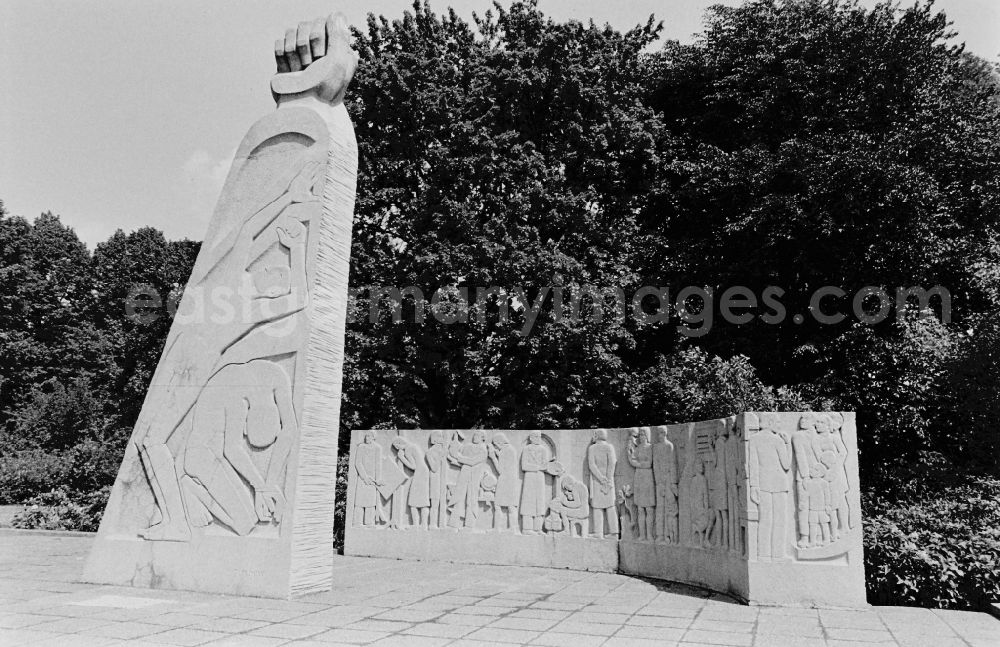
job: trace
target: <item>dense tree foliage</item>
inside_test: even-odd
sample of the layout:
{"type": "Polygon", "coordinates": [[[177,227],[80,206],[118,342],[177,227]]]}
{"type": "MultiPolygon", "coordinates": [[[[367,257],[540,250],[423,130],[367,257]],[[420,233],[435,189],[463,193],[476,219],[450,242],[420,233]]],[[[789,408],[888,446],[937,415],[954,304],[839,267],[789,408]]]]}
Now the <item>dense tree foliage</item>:
{"type": "Polygon", "coordinates": [[[54,214],[44,213],[33,222],[7,214],[0,202],[0,475],[0,500],[9,503],[61,484],[78,491],[90,491],[110,484],[160,354],[170,322],[165,300],[159,308],[147,308],[148,318],[127,305],[136,291],[165,295],[184,286],[199,246],[189,241],[169,242],[152,227],[125,234],[119,231],[92,253],[54,214]]]}
{"type": "MultiPolygon", "coordinates": [[[[695,43],[655,45],[661,30],[653,18],[629,31],[546,18],[535,2],[514,2],[466,22],[450,11],[441,16],[419,1],[398,21],[373,17],[354,34],[361,61],[347,101],[360,145],[360,172],[350,282],[359,289],[349,327],[341,431],[367,427],[579,427],[653,424],[719,416],[745,409],[835,408],[858,411],[863,481],[889,528],[898,521],[886,500],[929,500],[944,481],[960,493],[962,476],[998,472],[1000,444],[992,418],[1000,403],[1000,103],[996,68],[964,51],[930,2],[903,9],[888,2],[867,10],[852,0],[749,0],[739,7],[712,7],[695,43]],[[851,314],[853,296],[869,285],[895,296],[897,288],[944,286],[951,298],[892,308],[883,320],[870,324],[851,314]],[[784,319],[762,301],[741,310],[755,317],[739,324],[718,316],[723,292],[744,285],[760,298],[768,286],[780,287],[784,319]],[[407,288],[401,319],[369,317],[370,287],[407,288]],[[849,315],[837,323],[819,323],[813,295],[823,285],[844,290],[819,305],[849,315]],[[642,301],[645,317],[633,317],[631,298],[643,285],[664,288],[669,297],[642,301]],[[586,296],[578,318],[557,316],[589,287],[611,289],[610,298],[586,296]],[[670,306],[685,285],[712,291],[698,317],[697,299],[670,306]],[[625,296],[626,317],[611,316],[618,288],[625,296]]],[[[82,492],[108,483],[169,329],[168,305],[182,289],[199,246],[189,241],[169,242],[153,229],[117,233],[91,253],[52,213],[31,221],[2,213],[0,222],[0,499],[23,498],[58,483],[82,492]]]]}

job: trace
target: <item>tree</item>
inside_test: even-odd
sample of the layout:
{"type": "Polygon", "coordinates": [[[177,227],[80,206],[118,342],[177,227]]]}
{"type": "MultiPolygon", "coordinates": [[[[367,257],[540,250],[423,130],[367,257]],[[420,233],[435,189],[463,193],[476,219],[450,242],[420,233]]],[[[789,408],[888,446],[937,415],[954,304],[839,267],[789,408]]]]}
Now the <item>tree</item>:
{"type": "MultiPolygon", "coordinates": [[[[668,163],[653,228],[669,245],[668,262],[648,270],[651,276],[677,279],[683,284],[716,286],[746,285],[758,292],[769,284],[785,288],[788,314],[808,314],[811,292],[825,284],[843,288],[851,296],[837,305],[848,312],[852,294],[867,284],[888,288],[944,285],[952,294],[952,317],[959,323],[986,307],[997,284],[983,285],[981,267],[996,258],[991,247],[1000,219],[1000,105],[997,78],[990,66],[953,44],[946,17],[927,2],[900,11],[893,3],[880,3],[869,11],[853,0],[754,0],[735,7],[713,7],[702,38],[694,45],[668,44],[650,64],[649,103],[661,114],[669,134],[682,140],[687,154],[668,163]]],[[[710,352],[747,354],[769,383],[808,382],[821,377],[827,367],[819,350],[850,328],[851,318],[840,325],[819,325],[807,316],[805,324],[730,326],[721,323],[701,343],[710,352]]]]}
{"type": "Polygon", "coordinates": [[[160,357],[175,311],[201,245],[188,240],[168,242],[160,231],[150,227],[144,227],[128,234],[119,229],[108,240],[97,245],[93,260],[95,290],[100,296],[88,316],[114,341],[115,361],[120,370],[114,383],[115,390],[120,393],[122,406],[117,411],[117,424],[130,428],[138,416],[146,391],[160,357]]]}

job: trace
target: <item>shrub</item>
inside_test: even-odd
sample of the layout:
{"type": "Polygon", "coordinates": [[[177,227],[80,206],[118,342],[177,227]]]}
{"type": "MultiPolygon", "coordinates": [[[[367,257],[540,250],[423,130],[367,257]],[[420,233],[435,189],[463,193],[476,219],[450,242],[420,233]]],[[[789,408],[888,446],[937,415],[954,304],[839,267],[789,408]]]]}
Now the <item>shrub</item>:
{"type": "Polygon", "coordinates": [[[349,466],[348,467],[349,454],[345,452],[338,455],[337,475],[335,489],[334,538],[334,550],[338,553],[343,555],[346,518],[346,507],[348,476],[349,466]]]}
{"type": "Polygon", "coordinates": [[[25,510],[15,515],[12,521],[13,527],[27,529],[97,531],[103,511],[110,493],[110,487],[104,487],[99,490],[83,494],[75,493],[65,488],[59,488],[33,497],[27,501],[25,510]]]}
{"type": "Polygon", "coordinates": [[[36,495],[50,490],[65,480],[71,471],[72,460],[66,454],[59,452],[50,452],[39,449],[27,449],[0,456],[0,504],[21,503],[36,495]]]}
{"type": "Polygon", "coordinates": [[[981,609],[1000,598],[1000,479],[977,478],[964,485],[947,488],[937,494],[918,496],[903,502],[889,503],[869,501],[865,531],[866,578],[869,603],[963,609],[981,609]]]}

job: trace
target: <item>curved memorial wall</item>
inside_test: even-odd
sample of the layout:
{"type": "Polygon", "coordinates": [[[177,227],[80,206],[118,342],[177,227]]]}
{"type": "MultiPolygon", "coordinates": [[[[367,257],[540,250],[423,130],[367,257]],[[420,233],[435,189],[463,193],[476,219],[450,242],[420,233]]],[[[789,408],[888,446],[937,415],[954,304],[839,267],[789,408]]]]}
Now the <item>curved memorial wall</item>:
{"type": "Polygon", "coordinates": [[[345,554],[405,559],[553,567],[632,574],[697,585],[725,593],[752,604],[862,606],[865,602],[856,434],[853,412],[758,413],[750,412],[733,417],[684,424],[616,429],[556,430],[359,430],[352,433],[345,541],[345,554]]]}

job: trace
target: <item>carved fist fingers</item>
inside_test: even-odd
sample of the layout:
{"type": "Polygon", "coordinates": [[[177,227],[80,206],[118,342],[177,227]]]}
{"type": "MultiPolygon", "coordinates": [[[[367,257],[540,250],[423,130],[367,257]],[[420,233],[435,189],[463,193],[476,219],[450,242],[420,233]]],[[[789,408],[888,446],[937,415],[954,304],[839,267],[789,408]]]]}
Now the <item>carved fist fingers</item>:
{"type": "Polygon", "coordinates": [[[310,40],[312,32],[312,23],[308,21],[303,21],[298,25],[296,41],[296,50],[303,68],[307,67],[312,63],[313,59],[310,40]]]}
{"type": "Polygon", "coordinates": [[[299,58],[297,48],[297,33],[295,28],[291,28],[285,31],[284,48],[284,55],[291,72],[295,72],[300,71],[303,67],[299,58]]]}
{"type": "Polygon", "coordinates": [[[278,74],[290,72],[291,70],[285,57],[284,39],[279,39],[275,41],[274,52],[277,70],[278,74]]]}
{"type": "Polygon", "coordinates": [[[311,48],[312,57],[314,60],[326,55],[327,43],[326,20],[323,18],[318,18],[313,21],[309,39],[311,48]]]}

